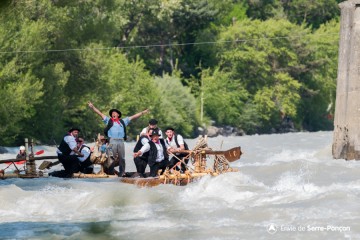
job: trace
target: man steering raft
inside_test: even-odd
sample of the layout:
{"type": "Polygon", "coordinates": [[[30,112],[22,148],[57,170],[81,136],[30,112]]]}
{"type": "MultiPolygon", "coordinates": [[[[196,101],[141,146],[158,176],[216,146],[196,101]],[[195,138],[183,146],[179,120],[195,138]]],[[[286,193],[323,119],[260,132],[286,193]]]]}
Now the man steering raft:
{"type": "Polygon", "coordinates": [[[84,156],[78,149],[77,142],[77,138],[80,131],[79,128],[71,128],[68,132],[63,138],[57,151],[59,161],[61,162],[65,170],[65,174],[64,177],[69,177],[69,178],[73,176],[73,173],[79,172],[80,168],[78,157],[82,157],[84,156]]]}
{"type": "Polygon", "coordinates": [[[122,114],[119,110],[115,109],[111,109],[109,112],[110,118],[97,109],[91,102],[88,102],[88,106],[96,113],[101,117],[106,126],[104,133],[109,139],[109,149],[111,149],[114,159],[109,157],[107,165],[108,166],[108,170],[107,174],[114,175],[114,168],[116,163],[119,162],[119,171],[118,175],[121,177],[125,175],[125,147],[124,142],[127,136],[126,133],[126,127],[131,121],[136,119],[149,112],[149,110],[147,109],[129,117],[121,118],[122,114]]]}

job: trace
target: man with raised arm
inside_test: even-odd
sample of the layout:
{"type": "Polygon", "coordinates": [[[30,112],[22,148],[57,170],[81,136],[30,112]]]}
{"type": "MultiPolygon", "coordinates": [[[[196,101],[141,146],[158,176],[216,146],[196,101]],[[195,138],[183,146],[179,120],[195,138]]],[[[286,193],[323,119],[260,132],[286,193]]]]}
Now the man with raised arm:
{"type": "Polygon", "coordinates": [[[89,101],[88,106],[96,113],[101,117],[106,126],[104,130],[104,134],[109,138],[109,142],[108,151],[112,151],[113,159],[109,157],[107,165],[108,167],[108,174],[114,174],[114,167],[116,162],[119,161],[119,171],[118,175],[121,177],[125,175],[125,147],[124,142],[127,138],[126,131],[126,127],[131,121],[136,119],[149,112],[148,109],[135,114],[129,117],[121,118],[122,114],[119,110],[115,109],[111,109],[109,112],[110,118],[104,114],[99,110],[89,101]]]}

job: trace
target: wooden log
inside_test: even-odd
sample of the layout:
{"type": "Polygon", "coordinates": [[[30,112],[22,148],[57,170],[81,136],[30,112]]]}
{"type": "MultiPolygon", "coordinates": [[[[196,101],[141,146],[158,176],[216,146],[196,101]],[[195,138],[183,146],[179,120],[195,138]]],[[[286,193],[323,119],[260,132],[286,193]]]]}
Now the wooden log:
{"type": "MultiPolygon", "coordinates": [[[[37,157],[30,157],[29,160],[43,160],[58,159],[58,156],[41,156],[37,157]]],[[[3,163],[7,163],[16,162],[23,161],[26,159],[3,159],[5,160],[0,160],[0,164],[3,163]]]]}
{"type": "Polygon", "coordinates": [[[219,174],[215,172],[202,172],[198,173],[192,173],[186,174],[182,173],[180,174],[176,174],[160,175],[159,178],[160,180],[171,179],[171,180],[178,179],[185,179],[192,178],[190,179],[196,178],[200,178],[207,175],[216,176],[220,175],[219,174]]]}
{"type": "Polygon", "coordinates": [[[73,176],[73,178],[116,178],[119,176],[115,175],[99,174],[90,174],[78,173],[74,173],[73,176]]]}
{"type": "MultiPolygon", "coordinates": [[[[132,184],[133,184],[140,187],[153,187],[162,184],[186,185],[191,182],[207,175],[216,176],[218,176],[220,173],[208,171],[207,172],[193,173],[186,174],[184,173],[173,173],[161,175],[156,177],[140,178],[136,178],[126,177],[120,178],[120,181],[125,183],[132,184]]],[[[236,172],[239,170],[237,169],[230,168],[225,172],[236,172]]]]}
{"type": "Polygon", "coordinates": [[[133,184],[140,187],[153,187],[159,185],[163,183],[160,179],[156,177],[157,178],[120,178],[120,181],[124,183],[133,184]]]}

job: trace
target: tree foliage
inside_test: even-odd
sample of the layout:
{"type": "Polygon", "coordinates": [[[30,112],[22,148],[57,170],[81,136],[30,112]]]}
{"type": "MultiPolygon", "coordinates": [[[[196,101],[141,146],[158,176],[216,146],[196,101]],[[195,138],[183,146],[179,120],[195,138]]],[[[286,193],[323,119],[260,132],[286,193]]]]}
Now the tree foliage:
{"type": "Polygon", "coordinates": [[[150,107],[151,114],[139,119],[129,125],[129,137],[134,138],[151,117],[158,118],[161,127],[172,126],[185,136],[195,136],[197,127],[201,125],[200,107],[202,95],[204,111],[203,120],[208,123],[213,122],[217,125],[232,125],[251,133],[264,133],[278,127],[285,115],[291,117],[299,129],[314,130],[324,130],[333,128],[331,116],[334,111],[339,25],[338,0],[325,1],[251,0],[130,0],[58,1],[48,0],[28,1],[9,0],[0,2],[0,108],[1,134],[0,145],[20,144],[25,137],[52,144],[58,141],[67,129],[74,126],[80,127],[84,137],[90,140],[104,128],[102,120],[87,108],[87,101],[91,100],[102,112],[107,113],[110,108],[119,108],[126,117],[150,107]]]}
{"type": "Polygon", "coordinates": [[[220,39],[224,44],[219,45],[218,51],[219,61],[224,72],[228,72],[231,79],[240,84],[249,92],[250,98],[248,101],[255,105],[258,117],[262,122],[264,130],[268,129],[277,124],[281,121],[280,114],[285,114],[292,117],[296,117],[300,96],[300,88],[302,85],[299,74],[303,72],[306,67],[300,60],[298,56],[304,52],[302,41],[303,36],[306,36],[307,32],[303,27],[292,24],[285,20],[269,20],[262,22],[257,20],[255,21],[245,20],[224,30],[220,35],[220,39]]]}

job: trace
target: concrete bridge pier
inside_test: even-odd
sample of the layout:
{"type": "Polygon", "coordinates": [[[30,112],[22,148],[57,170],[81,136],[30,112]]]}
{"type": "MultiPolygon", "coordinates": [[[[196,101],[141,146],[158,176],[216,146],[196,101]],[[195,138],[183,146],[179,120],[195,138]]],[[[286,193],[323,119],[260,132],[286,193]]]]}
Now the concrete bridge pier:
{"type": "Polygon", "coordinates": [[[341,11],[341,20],[338,67],[337,84],[334,126],[332,152],[334,159],[359,160],[360,158],[360,0],[349,0],[339,4],[341,11]]]}

